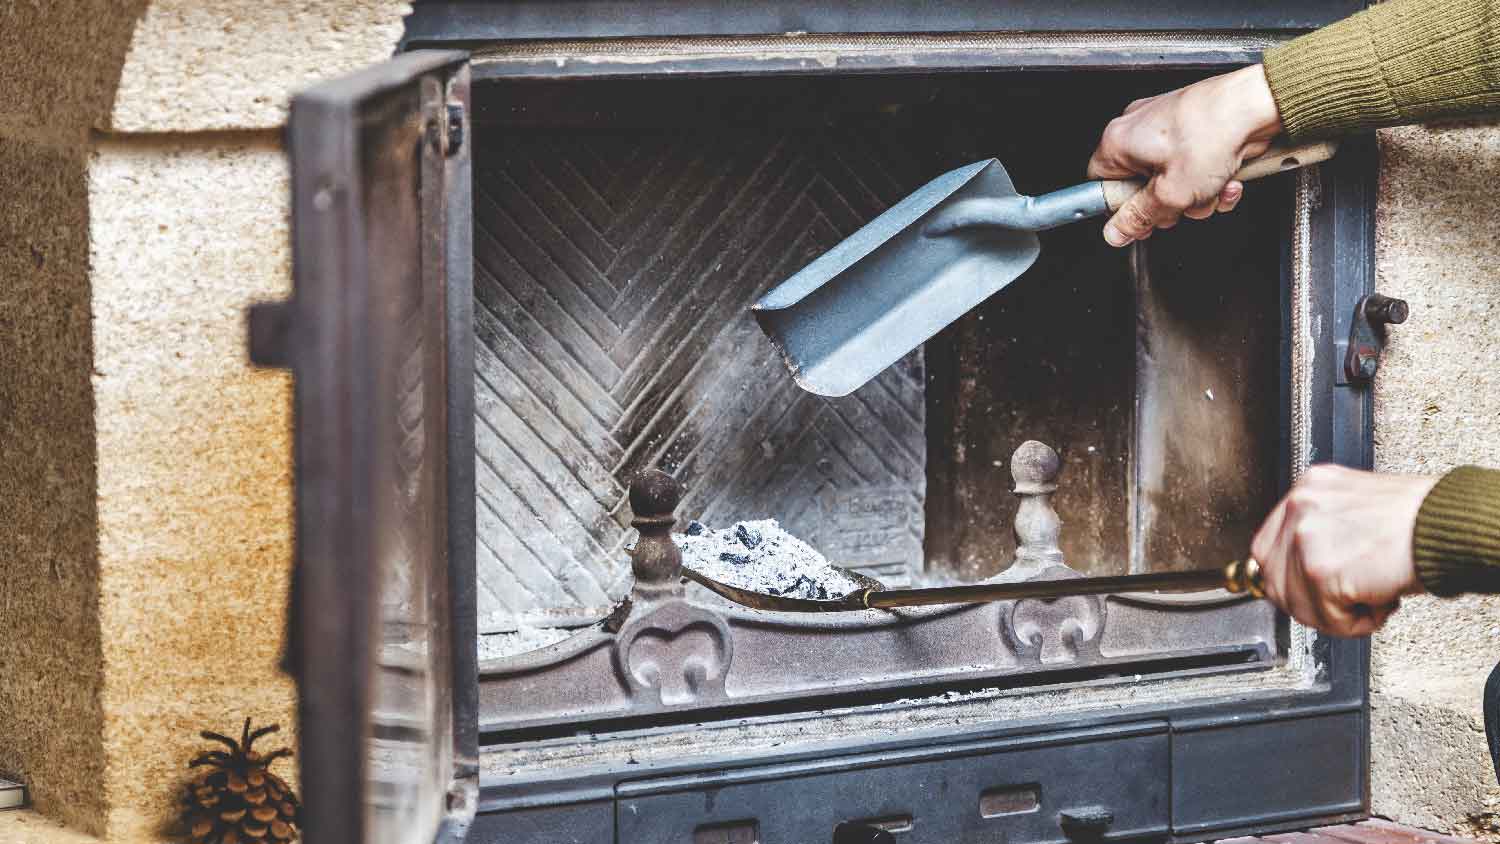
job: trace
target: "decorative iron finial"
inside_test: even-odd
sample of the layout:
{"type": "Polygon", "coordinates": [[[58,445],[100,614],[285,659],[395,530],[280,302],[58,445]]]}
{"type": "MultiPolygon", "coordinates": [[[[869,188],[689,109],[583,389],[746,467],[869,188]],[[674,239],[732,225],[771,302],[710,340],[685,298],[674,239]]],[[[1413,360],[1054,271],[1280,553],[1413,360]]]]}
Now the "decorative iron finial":
{"type": "Polygon", "coordinates": [[[1056,451],[1046,444],[1036,441],[1027,441],[1017,448],[1010,461],[1016,492],[1022,498],[1013,524],[1018,544],[1016,567],[1023,572],[1063,563],[1063,557],[1059,544],[1061,521],[1050,502],[1051,495],[1057,490],[1057,478],[1061,468],[1061,461],[1056,451]]]}
{"type": "Polygon", "coordinates": [[[676,521],[674,511],[683,496],[683,486],[663,471],[652,469],[638,473],[629,487],[629,498],[633,516],[631,524],[638,530],[640,535],[632,555],[632,568],[637,585],[673,585],[680,579],[681,553],[669,534],[676,521]]]}
{"type": "Polygon", "coordinates": [[[1015,450],[1011,459],[1011,467],[1016,493],[1022,495],[1049,494],[1057,490],[1057,479],[1061,466],[1059,454],[1049,446],[1036,440],[1028,440],[1015,450]]]}

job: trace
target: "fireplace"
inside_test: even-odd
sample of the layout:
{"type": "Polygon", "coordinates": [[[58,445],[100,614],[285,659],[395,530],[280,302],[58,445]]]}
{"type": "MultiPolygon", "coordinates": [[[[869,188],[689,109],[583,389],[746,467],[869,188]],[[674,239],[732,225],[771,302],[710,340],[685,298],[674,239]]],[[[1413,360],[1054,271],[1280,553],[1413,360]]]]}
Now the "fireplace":
{"type": "Polygon", "coordinates": [[[1236,214],[1160,234],[1131,254],[1110,251],[1087,223],[1044,235],[1043,258],[1026,276],[850,397],[828,400],[799,392],[745,310],[750,301],[938,172],[993,155],[1029,194],[1077,182],[1101,125],[1130,100],[1248,60],[1274,40],[1342,14],[1341,3],[1112,15],[1024,3],[997,12],[957,5],[916,21],[891,9],[812,4],[776,20],[677,3],[628,19],[597,3],[421,3],[408,23],[407,54],[387,68],[301,98],[292,119],[298,288],[290,305],[262,307],[252,325],[258,360],[292,364],[298,376],[299,565],[293,656],[304,683],[304,723],[345,715],[343,728],[305,732],[304,777],[344,770],[343,792],[319,780],[356,829],[463,828],[477,842],[826,842],[840,823],[887,830],[899,842],[1171,839],[1193,841],[1361,817],[1367,804],[1365,644],[1317,637],[1259,603],[1223,593],[1109,596],[827,617],[749,611],[630,559],[637,527],[774,517],[838,562],[894,585],[1087,576],[1215,566],[1244,555],[1258,518],[1310,460],[1369,465],[1367,386],[1341,369],[1357,302],[1371,289],[1372,147],[1353,140],[1327,165],[1253,186],[1236,214]],[[680,502],[630,485],[653,467],[681,482],[680,502]]]}

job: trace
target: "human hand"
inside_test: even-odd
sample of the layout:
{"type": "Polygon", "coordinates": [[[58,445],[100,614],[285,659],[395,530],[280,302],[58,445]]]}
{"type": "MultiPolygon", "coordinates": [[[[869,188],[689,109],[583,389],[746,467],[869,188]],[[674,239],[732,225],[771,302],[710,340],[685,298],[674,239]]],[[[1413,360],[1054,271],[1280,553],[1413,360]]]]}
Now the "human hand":
{"type": "Polygon", "coordinates": [[[1401,596],[1423,592],[1412,557],[1413,527],[1422,502],[1439,478],[1433,477],[1379,474],[1320,464],[1308,469],[1262,524],[1252,542],[1251,553],[1261,566],[1263,587],[1268,598],[1301,623],[1333,635],[1347,637],[1366,636],[1378,629],[1398,606],[1401,596]]]}
{"type": "Polygon", "coordinates": [[[1243,162],[1264,153],[1281,129],[1281,117],[1260,64],[1210,78],[1164,94],[1135,101],[1107,126],[1087,168],[1090,179],[1146,178],[1148,182],[1105,223],[1104,238],[1116,248],[1150,236],[1154,228],[1170,228],[1184,215],[1194,219],[1205,219],[1217,211],[1231,211],[1242,195],[1243,184],[1230,179],[1243,162]]]}

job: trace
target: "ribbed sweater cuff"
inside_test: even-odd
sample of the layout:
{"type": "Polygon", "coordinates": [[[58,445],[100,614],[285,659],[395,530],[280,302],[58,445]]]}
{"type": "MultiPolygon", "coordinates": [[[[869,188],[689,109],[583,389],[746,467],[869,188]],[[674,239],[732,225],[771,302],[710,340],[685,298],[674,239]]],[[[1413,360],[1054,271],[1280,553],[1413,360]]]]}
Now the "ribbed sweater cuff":
{"type": "Polygon", "coordinates": [[[1428,591],[1443,597],[1468,592],[1500,592],[1500,472],[1467,466],[1453,470],[1438,482],[1428,494],[1420,508],[1413,533],[1413,555],[1419,577],[1428,591]]]}
{"type": "Polygon", "coordinates": [[[1265,53],[1265,73],[1288,133],[1296,139],[1379,127],[1500,111],[1500,0],[1395,0],[1384,2],[1265,53]]]}
{"type": "Polygon", "coordinates": [[[1391,123],[1400,116],[1383,77],[1379,58],[1372,40],[1370,17],[1384,10],[1377,6],[1270,50],[1262,57],[1267,80],[1281,115],[1284,131],[1295,140],[1391,123]]]}

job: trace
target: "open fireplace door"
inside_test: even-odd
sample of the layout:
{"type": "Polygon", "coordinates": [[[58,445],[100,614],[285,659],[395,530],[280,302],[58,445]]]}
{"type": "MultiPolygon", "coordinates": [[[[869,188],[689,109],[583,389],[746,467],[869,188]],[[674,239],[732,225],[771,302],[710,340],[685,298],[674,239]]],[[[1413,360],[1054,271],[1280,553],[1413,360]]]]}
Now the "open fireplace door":
{"type": "Polygon", "coordinates": [[[304,836],[320,844],[422,844],[463,840],[475,803],[477,784],[476,676],[474,582],[472,464],[448,456],[472,454],[470,180],[467,129],[469,73],[466,53],[421,50],[309,90],[293,100],[288,135],[293,187],[294,294],[288,301],[256,306],[250,314],[251,357],[261,365],[290,367],[295,377],[296,566],[289,617],[285,666],[298,680],[301,787],[305,798],[304,836]]]}

